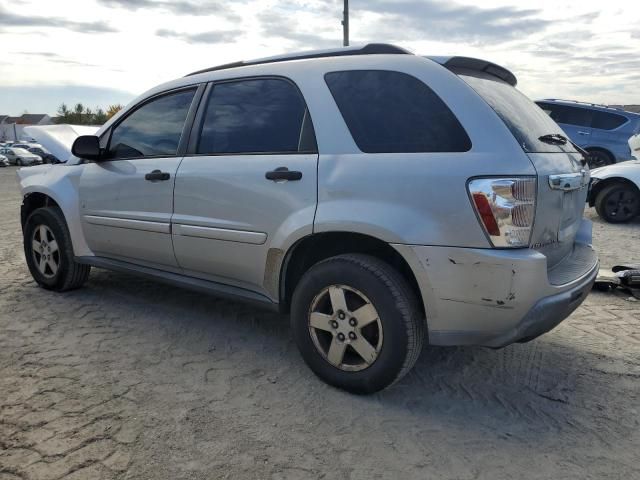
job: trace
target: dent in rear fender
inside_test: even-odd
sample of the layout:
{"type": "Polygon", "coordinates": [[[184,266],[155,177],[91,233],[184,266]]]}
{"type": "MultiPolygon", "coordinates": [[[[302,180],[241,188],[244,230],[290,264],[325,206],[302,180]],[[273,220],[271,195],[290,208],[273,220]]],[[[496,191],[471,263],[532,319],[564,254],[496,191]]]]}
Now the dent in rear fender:
{"type": "Polygon", "coordinates": [[[547,280],[546,259],[542,254],[529,249],[516,251],[423,246],[393,245],[408,262],[415,274],[422,294],[427,314],[428,331],[474,331],[497,332],[504,331],[516,324],[539,299],[551,293],[547,280]]]}
{"type": "Polygon", "coordinates": [[[17,175],[19,179],[22,196],[34,193],[42,193],[52,198],[60,207],[64,215],[69,231],[75,256],[93,256],[93,252],[89,248],[85,240],[80,221],[80,202],[78,194],[78,186],[83,169],[83,165],[56,166],[46,165],[39,167],[31,167],[19,170],[17,175]]]}
{"type": "Polygon", "coordinates": [[[280,283],[282,280],[281,275],[284,260],[296,243],[305,237],[313,233],[313,218],[315,214],[316,205],[314,204],[303,209],[294,212],[281,224],[268,241],[268,248],[264,270],[263,287],[274,302],[279,301],[280,283]]]}

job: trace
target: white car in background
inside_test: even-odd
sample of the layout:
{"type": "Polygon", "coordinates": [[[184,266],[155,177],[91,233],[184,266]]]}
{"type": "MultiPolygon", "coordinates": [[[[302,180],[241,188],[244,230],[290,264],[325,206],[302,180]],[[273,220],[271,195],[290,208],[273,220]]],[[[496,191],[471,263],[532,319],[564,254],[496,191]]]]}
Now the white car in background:
{"type": "Polygon", "coordinates": [[[1,154],[0,155],[0,168],[9,166],[9,161],[7,157],[1,154]]]}
{"type": "Polygon", "coordinates": [[[632,155],[635,159],[640,160],[640,133],[638,133],[631,137],[630,137],[629,141],[628,141],[631,152],[632,155]]]}
{"type": "MultiPolygon", "coordinates": [[[[625,223],[640,215],[640,160],[631,160],[591,170],[592,183],[588,201],[590,206],[595,206],[598,215],[608,222],[613,223],[625,223]]],[[[636,158],[640,157],[640,151],[635,151],[636,158]]],[[[640,141],[636,134],[636,141],[640,141]]],[[[632,137],[630,144],[634,138],[632,137]]]]}

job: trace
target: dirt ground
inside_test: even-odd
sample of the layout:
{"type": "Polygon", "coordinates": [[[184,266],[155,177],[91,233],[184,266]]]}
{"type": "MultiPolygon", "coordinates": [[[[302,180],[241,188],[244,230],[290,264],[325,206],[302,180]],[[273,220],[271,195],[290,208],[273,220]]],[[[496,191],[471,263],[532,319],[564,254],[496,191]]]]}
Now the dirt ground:
{"type": "MultiPolygon", "coordinates": [[[[612,294],[592,293],[581,308],[552,332],[532,342],[499,350],[480,348],[426,348],[414,370],[392,389],[369,397],[352,396],[323,384],[305,367],[293,344],[287,318],[248,307],[116,273],[94,270],[86,287],[66,294],[50,293],[35,286],[24,264],[19,221],[19,196],[13,167],[0,169],[0,480],[31,479],[322,479],[625,479],[640,478],[640,303],[612,294]]],[[[604,225],[590,209],[588,216],[594,220],[595,243],[605,267],[622,260],[640,260],[640,222],[625,226],[604,225]]]]}

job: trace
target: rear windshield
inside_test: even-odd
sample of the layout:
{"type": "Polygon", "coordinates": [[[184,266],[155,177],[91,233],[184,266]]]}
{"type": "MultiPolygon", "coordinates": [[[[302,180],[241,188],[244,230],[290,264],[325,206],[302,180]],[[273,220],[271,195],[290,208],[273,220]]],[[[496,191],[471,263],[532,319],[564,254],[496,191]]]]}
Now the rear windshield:
{"type": "Polygon", "coordinates": [[[489,75],[468,71],[457,71],[461,78],[469,85],[489,104],[502,120],[517,140],[525,152],[562,152],[575,151],[574,147],[569,143],[565,145],[555,145],[544,142],[539,139],[542,135],[557,134],[567,136],[558,125],[537,105],[514,87],[489,75]]]}

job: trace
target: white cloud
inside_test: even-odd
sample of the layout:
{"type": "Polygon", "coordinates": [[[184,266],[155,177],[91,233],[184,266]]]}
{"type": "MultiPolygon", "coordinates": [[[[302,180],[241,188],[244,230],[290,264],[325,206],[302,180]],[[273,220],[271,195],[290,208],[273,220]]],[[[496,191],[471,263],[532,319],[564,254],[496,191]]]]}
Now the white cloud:
{"type": "MultiPolygon", "coordinates": [[[[90,86],[136,94],[158,83],[208,66],[271,55],[297,49],[337,47],[342,43],[341,0],[73,0],[62,2],[43,0],[23,0],[18,6],[10,0],[0,0],[0,40],[4,47],[0,75],[0,86],[90,86]]],[[[532,97],[565,97],[604,103],[640,103],[637,52],[639,46],[640,8],[630,8],[627,0],[584,0],[577,4],[573,1],[463,0],[362,0],[351,4],[351,36],[353,42],[394,42],[422,54],[463,55],[485,58],[510,68],[519,77],[521,89],[532,97]]],[[[20,113],[4,96],[0,98],[0,113],[20,113]]],[[[74,98],[60,98],[59,102],[75,102],[74,98]]],[[[61,91],[52,89],[52,96],[61,91]]]]}

